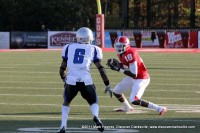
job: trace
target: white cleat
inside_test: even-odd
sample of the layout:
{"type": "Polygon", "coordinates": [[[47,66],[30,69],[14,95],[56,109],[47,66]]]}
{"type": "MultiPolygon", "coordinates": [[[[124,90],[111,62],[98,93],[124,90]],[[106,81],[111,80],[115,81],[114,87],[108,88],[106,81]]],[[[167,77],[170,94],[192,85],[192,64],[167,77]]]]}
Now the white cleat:
{"type": "Polygon", "coordinates": [[[163,116],[167,111],[167,108],[165,107],[161,107],[159,110],[159,115],[163,116]]]}
{"type": "Polygon", "coordinates": [[[133,108],[129,108],[127,109],[126,107],[122,107],[122,108],[113,109],[117,112],[123,112],[130,113],[134,112],[134,109],[133,108]]]}

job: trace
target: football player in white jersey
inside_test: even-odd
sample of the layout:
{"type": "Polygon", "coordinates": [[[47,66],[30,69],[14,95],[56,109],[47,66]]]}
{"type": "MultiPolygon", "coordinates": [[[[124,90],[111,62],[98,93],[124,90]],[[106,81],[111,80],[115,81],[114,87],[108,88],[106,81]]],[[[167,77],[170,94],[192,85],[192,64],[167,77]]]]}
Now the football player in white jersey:
{"type": "Polygon", "coordinates": [[[90,72],[90,68],[93,62],[97,68],[98,69],[102,79],[103,79],[105,86],[105,93],[108,92],[112,98],[112,90],[110,87],[110,83],[103,66],[102,67],[101,61],[103,57],[102,52],[102,50],[98,47],[94,45],[91,45],[93,40],[94,40],[92,32],[89,28],[85,27],[81,27],[77,32],[76,35],[77,43],[69,44],[65,45],[62,50],[62,60],[63,58],[60,68],[60,75],[61,79],[63,79],[66,84],[65,83],[64,97],[64,101],[62,107],[62,117],[61,124],[60,128],[57,133],[65,133],[65,132],[67,125],[68,116],[70,109],[70,104],[73,99],[77,94],[79,92],[80,92],[82,97],[87,101],[90,106],[91,111],[93,116],[93,120],[98,128],[99,131],[103,132],[105,130],[104,129],[103,125],[98,116],[99,114],[99,108],[97,95],[95,86],[94,86],[90,72]],[[66,67],[67,69],[67,75],[66,72],[66,67]]]}

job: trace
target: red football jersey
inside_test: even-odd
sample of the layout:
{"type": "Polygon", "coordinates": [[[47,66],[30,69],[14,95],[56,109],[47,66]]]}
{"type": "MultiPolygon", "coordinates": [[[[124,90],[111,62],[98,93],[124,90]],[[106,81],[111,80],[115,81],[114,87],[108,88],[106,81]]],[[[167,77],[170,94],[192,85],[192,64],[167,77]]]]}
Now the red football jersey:
{"type": "Polygon", "coordinates": [[[146,79],[150,77],[146,68],[144,64],[142,59],[140,57],[138,53],[135,49],[132,48],[128,48],[125,53],[124,53],[121,55],[118,54],[119,59],[123,65],[128,66],[129,68],[129,64],[134,62],[137,61],[137,65],[138,71],[137,77],[134,79],[146,79]]]}

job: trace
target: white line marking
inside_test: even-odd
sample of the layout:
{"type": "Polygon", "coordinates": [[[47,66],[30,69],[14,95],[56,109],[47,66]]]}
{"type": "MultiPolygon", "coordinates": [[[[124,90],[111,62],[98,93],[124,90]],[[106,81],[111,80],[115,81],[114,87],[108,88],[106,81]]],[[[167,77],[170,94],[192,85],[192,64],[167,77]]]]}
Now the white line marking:
{"type": "MultiPolygon", "coordinates": [[[[22,128],[16,129],[19,131],[28,133],[26,132],[42,132],[49,133],[56,132],[58,129],[58,127],[40,127],[36,128],[22,128]]],[[[92,127],[92,125],[90,125],[90,128],[78,128],[70,127],[66,129],[66,132],[70,132],[71,133],[71,132],[80,133],[99,133],[99,131],[95,128],[97,127],[92,127]]],[[[103,127],[105,128],[104,133],[117,133],[115,132],[124,133],[129,133],[140,132],[137,130],[129,128],[125,129],[113,128],[107,128],[103,127]]]]}
{"type": "MultiPolygon", "coordinates": [[[[0,94],[0,96],[17,96],[22,97],[20,96],[29,97],[60,97],[63,95],[36,95],[30,94],[32,95],[26,94],[0,94]]],[[[174,98],[168,97],[170,98],[164,97],[160,98],[162,97],[144,97],[142,98],[155,99],[170,99],[185,100],[200,100],[199,98],[174,98]]],[[[111,98],[108,96],[97,96],[100,98],[111,98]]],[[[127,98],[129,98],[128,96],[127,98]]]]}
{"type": "MultiPolygon", "coordinates": [[[[178,84],[167,84],[169,83],[164,84],[160,84],[152,83],[151,86],[157,85],[162,86],[200,86],[200,84],[182,84],[184,83],[178,84]]],[[[22,82],[18,81],[0,81],[0,83],[18,83],[29,84],[33,84],[33,82],[29,81],[20,81],[22,82]]],[[[49,82],[45,81],[47,82],[37,82],[37,84],[60,84],[63,82],[59,81],[61,82],[49,82]]],[[[101,82],[95,81],[94,84],[104,84],[101,82]]],[[[110,84],[116,84],[119,82],[113,82],[110,84]]]]}
{"type": "MultiPolygon", "coordinates": [[[[189,109],[187,110],[192,109],[200,109],[200,105],[196,105],[184,104],[180,105],[182,104],[158,104],[164,106],[165,106],[170,110],[178,109],[176,110],[189,109]]],[[[25,104],[19,103],[0,103],[0,105],[15,106],[55,106],[59,107],[57,106],[61,107],[63,105],[59,104],[33,104],[29,103],[25,104]]],[[[119,106],[108,106],[100,105],[100,107],[105,108],[116,108],[118,107],[119,109],[119,106]]],[[[143,109],[144,110],[149,110],[149,108],[144,108],[139,106],[135,106],[134,109],[137,110],[143,109]]],[[[89,105],[87,104],[83,105],[71,105],[69,106],[78,107],[89,107],[89,105]]]]}
{"type": "Polygon", "coordinates": [[[200,110],[184,110],[180,111],[176,111],[176,112],[183,113],[200,113],[200,110]]]}
{"type": "Polygon", "coordinates": [[[32,95],[26,94],[0,94],[2,96],[21,96],[28,97],[26,96],[31,97],[61,97],[63,95],[34,95],[30,94],[32,95]]]}
{"type": "Polygon", "coordinates": [[[53,88],[48,87],[50,88],[38,87],[40,88],[36,87],[15,87],[17,86],[11,87],[4,87],[0,86],[0,88],[7,89],[12,89],[16,90],[14,89],[19,90],[63,90],[63,88],[61,87],[55,88],[57,87],[53,88]]]}
{"type": "MultiPolygon", "coordinates": [[[[48,116],[40,115],[42,116],[34,115],[25,115],[27,116],[23,115],[24,116],[20,115],[0,115],[0,117],[13,118],[33,118],[46,119],[44,120],[48,119],[55,120],[60,120],[60,116],[56,117],[57,116],[48,116]]],[[[166,121],[171,122],[175,121],[174,122],[178,121],[183,122],[200,122],[200,120],[186,119],[188,120],[181,120],[165,119],[144,119],[145,121],[166,121]]],[[[89,118],[81,117],[73,117],[69,116],[69,118],[68,116],[69,120],[91,120],[91,118],[87,117],[89,118]]],[[[101,117],[101,120],[119,120],[119,118],[115,118],[101,117]]],[[[132,120],[134,119],[132,118],[120,118],[120,120],[132,120]]],[[[138,121],[143,120],[143,119],[138,119],[140,120],[135,120],[133,121],[138,121]]]]}
{"type": "MultiPolygon", "coordinates": [[[[0,86],[0,88],[7,89],[9,89],[16,90],[14,89],[19,90],[63,90],[63,88],[61,87],[55,88],[57,87],[53,88],[48,87],[50,88],[38,87],[40,88],[36,87],[4,87],[0,86]]],[[[196,92],[197,89],[191,90],[192,89],[188,90],[181,90],[183,89],[179,90],[171,90],[167,89],[167,90],[160,88],[162,89],[156,90],[152,89],[148,89],[145,91],[156,92],[178,92],[183,93],[187,92],[194,93],[200,93],[199,91],[196,92]]]]}
{"type": "MultiPolygon", "coordinates": [[[[176,104],[159,104],[162,106],[166,106],[168,109],[168,111],[174,111],[178,113],[199,113],[200,111],[200,105],[176,104]]],[[[42,115],[25,115],[9,114],[9,113],[5,115],[0,115],[0,117],[11,118],[32,118],[49,119],[60,119],[60,116],[56,116],[42,115]]],[[[52,106],[61,107],[61,104],[29,104],[11,103],[0,103],[0,105],[12,106],[16,105],[14,106],[52,106]]],[[[146,113],[152,109],[140,107],[141,106],[136,106],[135,105],[134,110],[136,110],[136,113],[146,113]]],[[[75,119],[79,120],[80,119],[89,119],[91,118],[79,117],[69,117],[69,119],[73,120],[75,119]]],[[[84,107],[89,107],[89,105],[85,104],[87,105],[70,105],[73,107],[79,107],[77,108],[84,107]]],[[[100,106],[100,108],[115,108],[119,108],[119,106],[100,106]]],[[[115,120],[120,119],[118,118],[106,118],[102,117],[101,119],[110,120],[115,120]]],[[[122,120],[132,120],[132,118],[129,119],[125,118],[120,118],[122,120]]],[[[200,120],[197,121],[200,122],[200,120]]],[[[114,109],[110,109],[112,110],[114,109]]]]}

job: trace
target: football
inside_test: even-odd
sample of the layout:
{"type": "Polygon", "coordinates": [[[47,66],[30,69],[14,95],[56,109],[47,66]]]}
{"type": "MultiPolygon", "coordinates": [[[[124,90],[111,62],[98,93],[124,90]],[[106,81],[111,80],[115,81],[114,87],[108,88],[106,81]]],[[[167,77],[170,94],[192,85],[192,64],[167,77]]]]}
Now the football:
{"type": "Polygon", "coordinates": [[[110,68],[111,64],[113,66],[117,66],[119,62],[115,59],[111,58],[113,59],[109,59],[107,60],[107,64],[110,68]],[[117,62],[118,62],[118,63],[117,64],[117,62]]]}
{"type": "Polygon", "coordinates": [[[108,59],[107,61],[107,65],[110,67],[111,64],[115,66],[120,66],[120,68],[124,68],[122,63],[121,63],[117,60],[113,58],[112,59],[108,59]]]}

